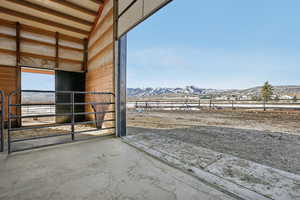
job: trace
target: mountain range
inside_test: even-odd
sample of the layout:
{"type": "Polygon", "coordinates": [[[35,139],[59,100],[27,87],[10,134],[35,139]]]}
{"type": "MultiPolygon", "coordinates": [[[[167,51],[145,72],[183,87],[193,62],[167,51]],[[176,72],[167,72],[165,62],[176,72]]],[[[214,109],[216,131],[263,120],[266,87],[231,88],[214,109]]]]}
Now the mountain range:
{"type": "MultiPolygon", "coordinates": [[[[185,86],[187,87],[169,88],[150,88],[152,87],[146,88],[129,88],[127,89],[127,93],[128,97],[138,97],[155,96],[178,95],[218,95],[223,96],[221,95],[227,96],[231,95],[242,96],[246,95],[247,96],[259,96],[261,91],[261,87],[256,87],[245,89],[212,89],[202,88],[194,86],[185,86]]],[[[280,86],[273,86],[274,91],[273,89],[274,94],[279,96],[286,95],[293,95],[300,94],[300,86],[294,85],[282,85],[280,86]]]]}
{"type": "MultiPolygon", "coordinates": [[[[196,95],[207,96],[211,95],[218,96],[249,96],[247,97],[259,96],[261,91],[261,87],[256,87],[245,89],[212,89],[202,88],[194,86],[185,86],[187,87],[167,88],[128,88],[127,93],[128,97],[154,97],[175,96],[173,97],[182,96],[198,96],[196,95]]],[[[41,102],[46,103],[50,103],[55,102],[55,95],[46,93],[22,93],[22,103],[39,103],[41,102]]],[[[300,98],[300,86],[292,85],[283,85],[279,86],[273,86],[275,95],[279,96],[288,95],[290,96],[299,95],[300,98]]]]}

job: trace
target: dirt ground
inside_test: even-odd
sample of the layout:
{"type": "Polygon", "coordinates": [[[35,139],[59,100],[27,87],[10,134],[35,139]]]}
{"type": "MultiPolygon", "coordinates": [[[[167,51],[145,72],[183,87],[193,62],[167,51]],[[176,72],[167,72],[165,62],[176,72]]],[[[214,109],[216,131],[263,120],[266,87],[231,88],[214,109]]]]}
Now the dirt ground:
{"type": "MultiPolygon", "coordinates": [[[[25,149],[30,147],[34,147],[58,143],[67,142],[71,140],[71,125],[65,125],[63,126],[51,127],[47,127],[32,129],[13,131],[10,133],[11,141],[27,139],[30,140],[14,142],[11,146],[12,150],[25,149]],[[49,138],[41,138],[47,136],[53,136],[49,138]]],[[[103,128],[109,128],[103,130],[99,129],[98,130],[94,124],[86,124],[78,125],[78,124],[74,126],[75,135],[75,139],[78,140],[92,138],[99,136],[102,136],[114,134],[114,129],[109,129],[114,126],[111,122],[104,122],[103,128]],[[82,131],[89,131],[87,132],[80,132],[82,131]]],[[[29,126],[33,126],[37,127],[40,125],[45,125],[54,124],[55,122],[53,118],[40,118],[36,119],[28,119],[21,121],[24,128],[29,126]]],[[[4,131],[4,141],[5,143],[4,148],[7,149],[8,147],[7,140],[8,132],[6,128],[4,131]]]]}
{"type": "Polygon", "coordinates": [[[129,135],[153,132],[189,143],[211,149],[218,152],[230,154],[245,159],[294,173],[300,174],[300,111],[270,111],[266,112],[258,111],[244,111],[214,110],[213,111],[205,110],[201,111],[150,111],[144,112],[128,111],[128,133],[129,135]]]}
{"type": "MultiPolygon", "coordinates": [[[[12,140],[17,139],[21,139],[33,137],[48,136],[55,135],[66,134],[70,133],[71,129],[71,125],[67,125],[65,126],[61,126],[45,128],[41,128],[25,130],[15,131],[11,132],[11,138],[12,140]]],[[[82,134],[89,135],[99,135],[108,134],[112,132],[111,130],[97,130],[97,128],[92,124],[88,124],[84,125],[75,125],[74,128],[75,132],[78,131],[82,131],[95,130],[93,131],[84,133],[82,134]]],[[[45,125],[54,124],[55,122],[54,118],[39,118],[34,120],[32,119],[27,119],[22,121],[22,125],[25,127],[28,126],[32,126],[45,125]]],[[[113,127],[110,122],[104,122],[104,128],[109,127],[113,127]]],[[[6,139],[7,133],[7,129],[5,129],[5,133],[4,135],[6,139]]]]}

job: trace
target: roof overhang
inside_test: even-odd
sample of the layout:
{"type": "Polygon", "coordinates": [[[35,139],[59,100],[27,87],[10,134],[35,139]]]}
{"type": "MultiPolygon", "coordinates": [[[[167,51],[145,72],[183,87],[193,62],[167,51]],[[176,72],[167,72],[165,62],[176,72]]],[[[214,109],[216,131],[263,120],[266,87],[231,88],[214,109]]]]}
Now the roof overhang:
{"type": "Polygon", "coordinates": [[[120,37],[125,34],[130,30],[143,21],[149,17],[161,8],[163,7],[172,1],[173,0],[119,0],[118,7],[118,37],[120,37]]]}

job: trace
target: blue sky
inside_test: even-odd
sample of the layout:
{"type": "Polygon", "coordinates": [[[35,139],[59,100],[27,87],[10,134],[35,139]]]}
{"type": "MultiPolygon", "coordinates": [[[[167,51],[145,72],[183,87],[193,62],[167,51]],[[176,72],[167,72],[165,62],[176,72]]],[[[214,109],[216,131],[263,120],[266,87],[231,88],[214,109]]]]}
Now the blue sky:
{"type": "Polygon", "coordinates": [[[174,1],[147,20],[128,33],[128,87],[179,87],[190,85],[208,88],[245,88],[260,85],[268,79],[273,85],[300,85],[300,4],[300,0],[250,0],[246,1],[234,0],[174,0],[174,1]]]}
{"type": "Polygon", "coordinates": [[[54,90],[55,88],[55,78],[53,75],[41,74],[36,74],[24,72],[22,72],[22,78],[21,76],[22,83],[21,83],[23,91],[24,90],[54,90]]]}

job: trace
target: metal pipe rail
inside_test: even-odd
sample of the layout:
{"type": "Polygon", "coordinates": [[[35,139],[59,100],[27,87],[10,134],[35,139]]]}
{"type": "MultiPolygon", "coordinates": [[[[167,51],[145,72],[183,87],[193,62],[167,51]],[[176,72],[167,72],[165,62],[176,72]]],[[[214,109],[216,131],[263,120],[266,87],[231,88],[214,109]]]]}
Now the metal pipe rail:
{"type": "Polygon", "coordinates": [[[19,115],[12,115],[12,114],[10,115],[11,119],[24,118],[35,118],[39,117],[40,118],[47,117],[64,116],[72,116],[73,114],[76,115],[81,115],[96,114],[100,114],[113,113],[116,111],[106,111],[104,112],[87,112],[71,113],[65,113],[53,114],[37,115],[27,115],[23,116],[19,115]]]}
{"type": "Polygon", "coordinates": [[[0,152],[3,152],[4,150],[4,131],[5,111],[4,104],[5,106],[5,98],[4,93],[1,89],[0,92],[0,98],[1,102],[0,103],[1,103],[0,108],[1,106],[1,112],[0,127],[0,152]]]}
{"type": "Polygon", "coordinates": [[[30,148],[26,148],[14,150],[12,148],[12,144],[14,143],[32,140],[42,139],[56,137],[67,136],[71,136],[71,141],[75,140],[75,135],[88,132],[95,131],[104,130],[115,129],[115,127],[109,127],[103,128],[102,124],[106,122],[112,122],[116,119],[104,119],[104,117],[101,119],[97,119],[97,115],[101,114],[114,113],[114,110],[108,110],[110,105],[114,105],[114,94],[109,92],[93,92],[71,91],[58,91],[24,90],[16,90],[11,93],[8,97],[8,136],[7,140],[8,142],[8,153],[19,151],[32,149],[40,147],[51,146],[58,144],[70,142],[70,141],[60,142],[52,144],[42,145],[38,146],[34,146],[30,148]],[[12,103],[12,98],[16,95],[20,95],[23,93],[39,93],[62,94],[67,95],[70,100],[67,102],[43,103],[12,103]],[[39,105],[67,106],[72,111],[68,112],[49,114],[22,115],[17,112],[14,115],[11,108],[20,109],[24,106],[41,106],[39,105]],[[65,116],[70,117],[71,122],[61,123],[55,123],[39,125],[26,126],[16,127],[12,128],[12,120],[28,118],[58,117],[59,116],[65,116]],[[45,128],[59,127],[62,126],[70,126],[71,130],[67,132],[58,133],[39,136],[16,139],[12,139],[12,132],[16,131],[31,130],[45,128]],[[91,102],[75,102],[75,96],[80,94],[81,95],[93,95],[98,96],[108,95],[107,101],[100,101],[94,100],[91,102]],[[101,111],[87,112],[79,112],[74,109],[76,105],[86,106],[87,105],[102,105],[101,111]],[[85,130],[75,131],[75,125],[90,124],[96,124],[101,122],[101,127],[85,130]],[[82,116],[95,114],[95,120],[89,121],[76,121],[74,116],[84,115],[82,116]]]}
{"type": "Polygon", "coordinates": [[[31,93],[45,93],[62,94],[70,94],[74,93],[79,94],[92,94],[113,95],[114,97],[114,93],[108,92],[93,92],[77,91],[60,91],[44,90],[17,90],[13,91],[10,95],[15,94],[20,92],[31,93]]]}
{"type": "MultiPolygon", "coordinates": [[[[22,106],[48,106],[55,105],[53,106],[58,105],[72,105],[72,103],[57,103],[41,104],[36,104],[32,103],[34,104],[10,104],[10,106],[17,106],[15,107],[19,106],[17,107],[22,106]]],[[[87,103],[83,102],[81,103],[74,103],[74,105],[88,105],[92,104],[103,105],[110,105],[115,103],[101,103],[93,102],[89,102],[87,103]]]]}

